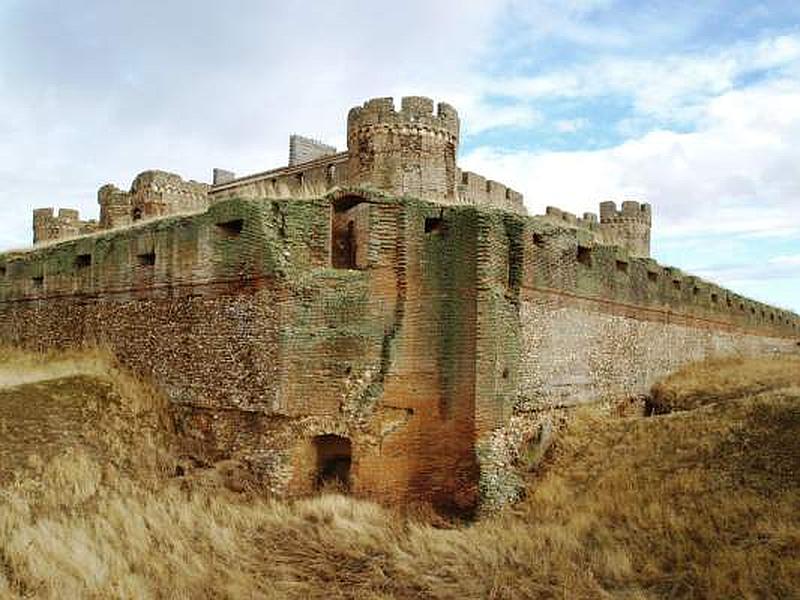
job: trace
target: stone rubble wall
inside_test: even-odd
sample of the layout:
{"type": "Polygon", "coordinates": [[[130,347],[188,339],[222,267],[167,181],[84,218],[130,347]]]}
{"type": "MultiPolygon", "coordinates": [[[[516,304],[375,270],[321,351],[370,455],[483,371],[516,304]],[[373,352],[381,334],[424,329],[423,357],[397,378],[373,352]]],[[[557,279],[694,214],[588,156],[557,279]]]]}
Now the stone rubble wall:
{"type": "Polygon", "coordinates": [[[0,257],[0,341],[38,350],[98,345],[110,348],[124,365],[154,383],[172,402],[186,452],[201,464],[232,457],[249,465],[269,492],[297,496],[313,492],[317,470],[314,436],[336,434],[352,441],[352,491],[390,503],[429,501],[442,508],[462,510],[505,502],[514,495],[510,444],[531,434],[528,425],[558,407],[643,393],[654,380],[693,359],[794,349],[800,336],[798,315],[761,304],[618,247],[599,244],[590,230],[500,210],[390,198],[362,188],[343,188],[320,199],[218,200],[205,213],[164,217],[0,257]],[[332,268],[332,227],[338,215],[353,215],[359,268],[332,268]]]}
{"type": "Polygon", "coordinates": [[[631,256],[623,247],[600,245],[591,231],[543,217],[523,218],[508,214],[485,213],[479,239],[479,293],[476,410],[476,452],[481,467],[480,488],[484,507],[497,507],[516,498],[522,488],[513,468],[524,447],[537,433],[542,422],[560,410],[588,402],[615,401],[646,393],[654,382],[689,362],[712,358],[798,352],[800,316],[759,303],[648,258],[631,256]]]}
{"type": "Polygon", "coordinates": [[[468,509],[476,504],[477,469],[474,454],[474,263],[475,231],[470,215],[454,214],[449,232],[426,230],[427,219],[441,219],[441,207],[410,201],[403,204],[360,193],[366,206],[366,262],[362,270],[330,269],[331,201],[350,202],[345,191],[332,199],[255,202],[240,200],[219,201],[201,215],[168,217],[32,251],[0,256],[0,340],[38,350],[96,345],[109,347],[124,365],[153,382],[171,400],[186,452],[202,464],[231,457],[249,464],[267,490],[278,495],[301,495],[313,492],[317,467],[313,444],[316,435],[345,435],[353,444],[352,491],[390,503],[429,501],[444,508],[468,509]]]}

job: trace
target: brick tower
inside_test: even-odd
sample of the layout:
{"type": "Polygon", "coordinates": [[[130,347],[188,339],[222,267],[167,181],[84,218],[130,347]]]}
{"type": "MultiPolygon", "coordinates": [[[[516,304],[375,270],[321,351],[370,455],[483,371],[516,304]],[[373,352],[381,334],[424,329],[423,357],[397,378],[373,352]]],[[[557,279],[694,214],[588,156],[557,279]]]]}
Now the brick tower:
{"type": "Polygon", "coordinates": [[[448,104],[439,103],[434,114],[434,101],[425,97],[403,97],[399,112],[395,108],[392,98],[380,98],[367,101],[363,106],[351,108],[348,118],[349,183],[367,185],[394,195],[407,195],[439,202],[456,202],[456,153],[459,141],[459,120],[456,110],[448,104]]]}
{"type": "Polygon", "coordinates": [[[600,203],[600,237],[605,243],[625,247],[632,256],[650,257],[651,208],[650,204],[631,201],[623,201],[621,210],[617,210],[615,202],[609,201],[600,203]]]}

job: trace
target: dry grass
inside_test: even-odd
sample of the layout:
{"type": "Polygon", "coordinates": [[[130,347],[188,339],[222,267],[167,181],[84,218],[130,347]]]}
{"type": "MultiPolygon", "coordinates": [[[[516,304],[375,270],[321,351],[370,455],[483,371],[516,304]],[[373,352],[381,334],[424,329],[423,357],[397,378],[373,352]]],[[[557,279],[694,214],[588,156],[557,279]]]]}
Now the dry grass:
{"type": "Polygon", "coordinates": [[[680,370],[653,387],[652,394],[652,408],[656,413],[661,414],[677,410],[691,410],[707,404],[734,399],[767,391],[792,386],[800,386],[800,355],[785,355],[755,359],[733,358],[693,364],[680,370]]]}
{"type": "Polygon", "coordinates": [[[13,387],[30,383],[53,380],[75,376],[84,375],[101,377],[114,374],[114,361],[107,352],[95,348],[82,351],[56,352],[42,354],[0,347],[0,388],[13,387]]]}
{"type": "MultiPolygon", "coordinates": [[[[331,494],[292,503],[272,502],[192,485],[182,478],[155,477],[152,461],[138,465],[137,452],[125,462],[99,462],[80,450],[34,466],[37,472],[3,489],[0,504],[0,597],[77,598],[673,598],[793,597],[800,588],[800,468],[800,388],[769,384],[770,391],[704,407],[652,418],[614,418],[596,409],[585,409],[572,420],[540,473],[531,478],[528,497],[514,508],[465,528],[440,529],[367,502],[331,494]]],[[[707,383],[717,396],[726,389],[714,376],[716,370],[707,383]]],[[[769,368],[758,362],[753,375],[761,381],[769,368]]],[[[149,392],[143,387],[141,406],[148,405],[149,392]]]]}

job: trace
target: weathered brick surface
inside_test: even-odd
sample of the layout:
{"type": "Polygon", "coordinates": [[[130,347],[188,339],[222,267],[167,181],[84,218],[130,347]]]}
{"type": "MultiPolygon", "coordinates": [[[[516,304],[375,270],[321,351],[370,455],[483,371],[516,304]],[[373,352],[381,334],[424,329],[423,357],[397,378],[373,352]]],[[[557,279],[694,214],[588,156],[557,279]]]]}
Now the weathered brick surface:
{"type": "Polygon", "coordinates": [[[349,197],[344,193],[323,201],[221,202],[203,215],[168,218],[2,258],[7,273],[0,292],[0,335],[6,341],[38,349],[96,344],[110,347],[124,364],[152,380],[176,404],[176,417],[190,453],[203,462],[234,455],[249,462],[268,488],[277,493],[307,493],[316,482],[312,442],[315,435],[335,433],[353,440],[352,490],[392,501],[423,499],[442,505],[464,507],[475,503],[476,465],[473,440],[475,273],[476,230],[472,213],[447,212],[422,202],[398,203],[367,195],[359,206],[359,270],[330,268],[332,208],[349,197]],[[426,218],[447,221],[447,228],[426,232],[426,218]],[[77,262],[78,256],[90,256],[89,265],[77,262]]]}
{"type": "Polygon", "coordinates": [[[35,244],[91,233],[99,229],[100,225],[94,220],[83,221],[79,219],[79,211],[71,209],[59,209],[57,216],[52,208],[34,209],[33,216],[33,240],[35,244]]]}
{"type": "Polygon", "coordinates": [[[580,218],[551,207],[543,217],[525,217],[521,196],[503,186],[455,167],[459,120],[453,108],[422,98],[406,98],[398,111],[389,99],[373,100],[350,112],[347,151],[281,169],[237,179],[227,173],[211,188],[156,171],[140,175],[128,193],[109,186],[100,189],[103,229],[90,235],[0,256],[0,341],[37,349],[99,345],[109,347],[124,365],[152,381],[171,400],[186,452],[201,463],[233,457],[248,463],[267,491],[284,496],[311,493],[321,473],[320,440],[334,440],[333,448],[351,448],[350,490],[389,502],[425,501],[460,510],[506,502],[519,491],[510,466],[519,447],[557,410],[580,403],[642,393],[658,378],[689,361],[715,356],[797,350],[800,322],[797,315],[758,303],[649,259],[650,210],[648,205],[603,203],[600,219],[589,213],[580,218]],[[141,209],[142,221],[132,224],[134,207],[141,209]]]}
{"type": "Polygon", "coordinates": [[[444,507],[464,509],[476,504],[479,483],[486,502],[501,502],[514,494],[506,479],[509,440],[520,440],[526,417],[560,406],[642,392],[657,378],[688,361],[711,356],[792,348],[798,336],[798,316],[754,302],[616,247],[599,245],[586,229],[494,210],[389,199],[360,189],[344,189],[319,200],[219,201],[203,214],[171,217],[0,257],[0,337],[7,342],[40,349],[99,344],[111,348],[125,365],[153,381],[171,399],[187,452],[203,463],[234,456],[248,463],[267,489],[277,494],[301,494],[313,491],[319,469],[314,437],[333,433],[352,442],[351,490],[390,502],[427,500],[444,507]],[[336,232],[349,226],[354,240],[354,268],[332,268],[336,232]]]}
{"type": "Polygon", "coordinates": [[[616,209],[616,204],[613,200],[600,203],[600,218],[594,213],[587,212],[580,217],[552,206],[546,207],[546,213],[542,216],[545,220],[558,226],[577,228],[588,233],[596,243],[619,246],[634,257],[650,257],[651,208],[649,204],[632,201],[624,201],[620,210],[616,209]]]}

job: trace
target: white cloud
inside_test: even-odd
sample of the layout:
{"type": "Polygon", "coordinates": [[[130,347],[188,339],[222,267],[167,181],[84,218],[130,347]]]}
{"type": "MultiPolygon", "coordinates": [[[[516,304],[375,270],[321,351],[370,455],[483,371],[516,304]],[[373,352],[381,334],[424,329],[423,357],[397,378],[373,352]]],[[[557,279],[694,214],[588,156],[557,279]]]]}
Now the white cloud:
{"type": "Polygon", "coordinates": [[[579,119],[559,120],[555,122],[555,128],[558,132],[565,133],[574,133],[586,127],[589,123],[587,119],[583,118],[577,118],[579,119]]]}
{"type": "Polygon", "coordinates": [[[696,268],[694,272],[702,276],[712,279],[739,282],[752,282],[779,279],[800,278],[800,255],[794,256],[777,256],[756,264],[745,262],[736,264],[718,265],[696,268]]]}
{"type": "Polygon", "coordinates": [[[799,309],[800,254],[787,254],[771,257],[765,243],[778,243],[787,248],[794,242],[800,251],[800,219],[796,216],[800,192],[800,116],[800,80],[784,79],[767,81],[741,90],[731,90],[709,100],[701,108],[698,130],[688,134],[659,129],[604,150],[563,152],[511,152],[489,147],[478,148],[460,161],[465,167],[503,182],[524,193],[529,212],[540,215],[548,204],[577,213],[596,210],[598,201],[631,199],[652,202],[654,212],[654,254],[658,259],[662,247],[666,255],[692,262],[678,265],[739,291],[799,309]],[[719,266],[719,258],[725,255],[713,245],[720,239],[736,240],[729,245],[736,264],[719,266]]]}
{"type": "Polygon", "coordinates": [[[491,83],[496,89],[522,103],[544,99],[567,98],[594,98],[617,95],[631,98],[635,113],[669,121],[690,121],[702,116],[703,108],[708,99],[734,89],[739,78],[769,70],[778,71],[797,68],[800,58],[800,34],[773,37],[754,42],[744,43],[712,52],[698,53],[677,53],[646,60],[635,56],[602,56],[589,63],[565,69],[545,72],[537,76],[505,78],[491,83]]]}
{"type": "Polygon", "coordinates": [[[770,262],[775,265],[782,266],[795,267],[800,268],[800,253],[795,255],[780,255],[772,258],[770,262]]]}
{"type": "Polygon", "coordinates": [[[462,158],[465,167],[503,181],[525,193],[529,211],[539,213],[550,203],[578,213],[593,208],[598,201],[611,198],[647,200],[654,204],[656,226],[670,236],[715,233],[762,235],[797,235],[800,229],[795,210],[800,194],[800,147],[795,143],[800,137],[800,81],[781,80],[766,83],[740,91],[729,91],[707,102],[703,108],[701,126],[696,132],[680,133],[664,130],[654,131],[611,148],[595,151],[553,152],[507,152],[497,148],[481,147],[462,158]]]}
{"type": "Polygon", "coordinates": [[[370,4],[357,1],[294,3],[238,2],[234,11],[209,0],[164,3],[147,0],[131,4],[81,0],[67,4],[30,0],[0,4],[0,191],[0,247],[29,244],[31,211],[36,206],[76,207],[88,215],[96,215],[95,190],[108,181],[126,187],[139,171],[154,168],[176,171],[184,176],[206,181],[215,165],[246,173],[286,164],[288,134],[303,133],[344,145],[347,109],[373,96],[420,94],[455,103],[463,97],[475,129],[535,120],[535,111],[517,108],[495,109],[468,91],[474,64],[486,48],[496,16],[504,5],[473,0],[449,0],[370,4]]]}
{"type": "Polygon", "coordinates": [[[550,126],[545,122],[544,101],[562,100],[573,108],[611,96],[632,102],[633,110],[615,125],[633,137],[611,149],[575,152],[507,152],[497,148],[481,147],[464,156],[461,164],[524,191],[533,213],[551,204],[582,213],[604,199],[647,199],[655,205],[657,233],[675,238],[717,232],[753,239],[781,236],[788,241],[800,234],[793,207],[800,192],[800,155],[795,140],[800,138],[800,34],[791,34],[690,54],[678,43],[708,9],[694,5],[664,19],[663,9],[629,10],[612,0],[522,1],[443,0],[394,3],[333,2],[273,3],[244,0],[233,10],[222,10],[211,0],[166,3],[147,0],[131,4],[83,0],[68,3],[28,0],[2,4],[0,17],[0,248],[29,243],[31,210],[35,206],[69,206],[96,215],[95,190],[106,181],[126,186],[141,169],[163,168],[203,181],[215,165],[246,173],[285,163],[288,133],[304,133],[344,146],[346,109],[373,96],[419,94],[450,102],[461,112],[464,134],[474,140],[490,129],[543,127],[559,133],[592,136],[590,114],[560,113],[550,126]],[[659,40],[676,52],[639,52],[652,39],[659,40]],[[668,130],[675,122],[697,126],[692,134],[668,130]],[[575,47],[585,59],[564,65],[575,47]]]}

